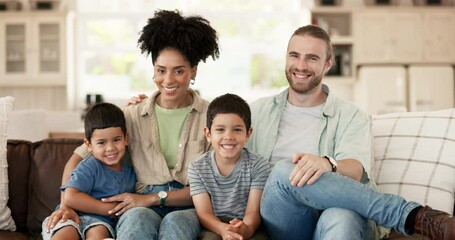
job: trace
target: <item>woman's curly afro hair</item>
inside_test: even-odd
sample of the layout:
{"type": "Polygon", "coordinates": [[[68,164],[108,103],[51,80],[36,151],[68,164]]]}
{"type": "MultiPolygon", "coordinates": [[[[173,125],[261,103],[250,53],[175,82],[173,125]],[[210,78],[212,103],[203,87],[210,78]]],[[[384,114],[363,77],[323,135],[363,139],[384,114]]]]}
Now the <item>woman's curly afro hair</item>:
{"type": "Polygon", "coordinates": [[[184,55],[192,67],[196,66],[201,60],[204,61],[211,55],[214,60],[219,57],[218,37],[216,31],[210,25],[209,21],[199,16],[195,16],[183,17],[178,10],[174,11],[162,10],[155,11],[154,18],[148,19],[147,25],[144,26],[138,41],[138,45],[141,49],[141,53],[151,54],[153,63],[154,64],[159,53],[166,48],[172,48],[176,49],[184,55]]]}

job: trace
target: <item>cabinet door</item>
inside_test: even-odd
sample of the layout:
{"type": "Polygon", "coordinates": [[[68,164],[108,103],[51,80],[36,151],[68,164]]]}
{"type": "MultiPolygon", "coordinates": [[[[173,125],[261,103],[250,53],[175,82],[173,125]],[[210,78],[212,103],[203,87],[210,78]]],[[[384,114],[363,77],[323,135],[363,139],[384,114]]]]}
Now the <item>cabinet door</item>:
{"type": "Polygon", "coordinates": [[[428,111],[445,109],[454,107],[454,70],[452,66],[449,65],[445,66],[409,66],[409,89],[410,111],[428,111]]]}
{"type": "Polygon", "coordinates": [[[402,13],[398,13],[390,14],[389,22],[389,26],[391,39],[391,43],[389,51],[389,58],[390,62],[402,63],[411,62],[420,62],[422,59],[422,40],[423,34],[422,19],[422,15],[419,13],[402,13]]]}
{"type": "Polygon", "coordinates": [[[1,29],[2,33],[1,35],[3,40],[1,48],[5,50],[4,58],[2,58],[1,65],[1,71],[2,75],[13,75],[22,77],[28,72],[30,67],[30,63],[27,56],[30,52],[30,48],[29,43],[27,39],[29,32],[29,28],[26,21],[20,20],[9,20],[2,23],[1,29]]]}
{"type": "Polygon", "coordinates": [[[354,54],[355,61],[358,63],[367,63],[384,62],[388,60],[388,54],[385,46],[389,45],[390,40],[388,30],[387,21],[387,17],[384,13],[371,12],[366,13],[355,13],[354,17],[353,28],[355,41],[354,54]]]}
{"type": "Polygon", "coordinates": [[[404,67],[386,66],[382,67],[371,66],[369,67],[361,67],[359,70],[359,77],[356,96],[360,107],[366,111],[371,115],[395,112],[403,112],[407,111],[407,97],[406,90],[407,92],[406,70],[404,67]]]}
{"type": "Polygon", "coordinates": [[[357,13],[355,18],[354,27],[355,35],[354,33],[356,47],[355,48],[356,63],[391,63],[414,62],[420,62],[422,58],[421,50],[422,42],[419,37],[422,33],[420,25],[422,21],[421,14],[417,13],[408,13],[394,12],[390,13],[389,12],[371,12],[357,13]]]}
{"type": "Polygon", "coordinates": [[[451,63],[455,62],[455,12],[440,12],[438,13],[426,13],[424,16],[425,21],[424,30],[425,31],[424,36],[424,59],[428,61],[434,62],[451,63]]]}
{"type": "Polygon", "coordinates": [[[65,26],[65,17],[62,15],[51,16],[35,15],[29,16],[10,16],[0,19],[1,43],[6,55],[0,59],[0,84],[12,86],[17,85],[25,86],[40,85],[62,85],[66,84],[65,69],[65,55],[66,51],[65,26]]]}
{"type": "Polygon", "coordinates": [[[64,33],[63,35],[62,30],[63,25],[59,19],[44,19],[36,22],[35,31],[36,29],[36,36],[38,36],[37,43],[37,68],[36,68],[38,76],[53,75],[62,75],[64,72],[63,60],[64,54],[63,44],[64,42],[64,33]]]}

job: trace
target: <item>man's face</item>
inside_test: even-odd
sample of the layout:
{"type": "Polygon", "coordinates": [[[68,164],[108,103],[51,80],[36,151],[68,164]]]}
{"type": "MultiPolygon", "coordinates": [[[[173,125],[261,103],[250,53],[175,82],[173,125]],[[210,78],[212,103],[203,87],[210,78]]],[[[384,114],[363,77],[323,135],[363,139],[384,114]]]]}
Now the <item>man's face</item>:
{"type": "Polygon", "coordinates": [[[291,89],[292,90],[300,94],[307,94],[312,92],[317,87],[321,85],[321,81],[323,77],[328,71],[332,65],[332,61],[327,61],[326,57],[327,45],[323,40],[309,36],[293,35],[289,41],[286,59],[286,76],[291,89]]]}

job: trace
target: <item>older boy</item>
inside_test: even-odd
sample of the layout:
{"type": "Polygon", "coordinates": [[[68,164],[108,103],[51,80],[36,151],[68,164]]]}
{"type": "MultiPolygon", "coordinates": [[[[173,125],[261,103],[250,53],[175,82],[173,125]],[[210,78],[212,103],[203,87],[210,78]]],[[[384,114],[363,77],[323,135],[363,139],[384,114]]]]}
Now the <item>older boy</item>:
{"type": "Polygon", "coordinates": [[[261,222],[259,208],[263,189],[270,171],[270,165],[264,158],[247,150],[244,146],[252,132],[251,123],[251,114],[248,104],[239,96],[231,94],[225,94],[213,100],[207,110],[207,125],[204,129],[207,140],[212,144],[214,150],[205,153],[198,159],[190,163],[188,171],[190,186],[190,191],[200,223],[205,229],[199,234],[199,239],[268,239],[262,232],[256,232],[261,222]]]}

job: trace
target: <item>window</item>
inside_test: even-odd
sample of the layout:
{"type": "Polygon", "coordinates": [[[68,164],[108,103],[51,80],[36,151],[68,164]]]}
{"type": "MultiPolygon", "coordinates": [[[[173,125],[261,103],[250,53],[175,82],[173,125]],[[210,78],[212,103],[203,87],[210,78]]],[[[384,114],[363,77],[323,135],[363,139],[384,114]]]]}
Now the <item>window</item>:
{"type": "Polygon", "coordinates": [[[207,18],[219,34],[220,48],[220,58],[214,61],[210,58],[199,64],[196,82],[192,88],[198,90],[203,98],[210,100],[219,95],[229,92],[238,94],[249,101],[278,92],[280,88],[288,85],[284,74],[284,64],[287,41],[295,28],[310,23],[308,10],[302,10],[300,0],[289,0],[286,5],[274,0],[220,0],[216,1],[206,0],[133,0],[77,0],[78,26],[78,60],[77,100],[82,106],[86,94],[103,94],[104,100],[124,105],[127,99],[139,93],[151,94],[156,88],[152,80],[153,70],[151,58],[141,54],[137,46],[138,33],[157,9],[178,9],[185,15],[197,14],[207,18]]]}

